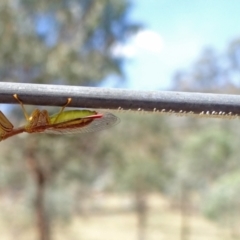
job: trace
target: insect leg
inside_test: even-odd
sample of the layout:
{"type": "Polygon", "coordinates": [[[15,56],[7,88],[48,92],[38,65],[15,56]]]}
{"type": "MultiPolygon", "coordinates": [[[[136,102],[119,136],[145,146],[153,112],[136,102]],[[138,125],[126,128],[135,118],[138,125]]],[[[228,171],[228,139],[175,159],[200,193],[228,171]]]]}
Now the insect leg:
{"type": "Polygon", "coordinates": [[[27,112],[22,102],[23,101],[20,101],[17,94],[14,94],[13,97],[18,101],[21,106],[25,117],[27,121],[28,121],[30,117],[29,116],[27,113],[27,112]]]}
{"type": "Polygon", "coordinates": [[[53,124],[56,123],[59,117],[65,108],[66,107],[69,105],[72,100],[72,98],[68,98],[66,104],[62,106],[62,107],[54,121],[53,124]]]}

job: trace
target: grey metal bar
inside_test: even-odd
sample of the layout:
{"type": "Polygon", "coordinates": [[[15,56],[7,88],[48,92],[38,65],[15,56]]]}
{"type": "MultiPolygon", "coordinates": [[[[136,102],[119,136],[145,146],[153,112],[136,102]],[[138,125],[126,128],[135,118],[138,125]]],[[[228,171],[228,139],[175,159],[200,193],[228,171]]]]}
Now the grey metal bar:
{"type": "Polygon", "coordinates": [[[138,111],[148,111],[170,113],[175,113],[178,115],[192,114],[205,115],[209,115],[209,117],[234,117],[240,115],[240,96],[236,95],[214,94],[182,92],[152,91],[136,91],[124,89],[97,88],[91,87],[68,86],[36,84],[29,84],[0,82],[0,103],[17,103],[13,96],[14,93],[18,94],[19,98],[26,104],[49,106],[63,106],[67,98],[71,97],[73,102],[68,106],[75,107],[103,109],[118,109],[138,111]]]}

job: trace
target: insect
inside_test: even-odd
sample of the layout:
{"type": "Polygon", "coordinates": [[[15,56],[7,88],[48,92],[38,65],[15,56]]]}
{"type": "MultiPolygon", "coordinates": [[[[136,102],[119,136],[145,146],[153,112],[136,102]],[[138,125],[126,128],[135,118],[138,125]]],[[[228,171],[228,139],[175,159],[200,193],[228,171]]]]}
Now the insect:
{"type": "Polygon", "coordinates": [[[0,111],[0,142],[2,138],[2,137],[12,132],[14,127],[12,123],[8,120],[4,114],[0,111]]]}
{"type": "Polygon", "coordinates": [[[12,95],[19,103],[22,109],[27,122],[25,125],[17,128],[14,128],[13,124],[9,121],[5,115],[0,111],[0,141],[23,132],[32,133],[43,133],[64,134],[85,133],[89,133],[105,129],[117,124],[119,120],[116,116],[108,112],[104,113],[99,113],[95,111],[91,110],[72,110],[64,111],[65,107],[69,105],[72,99],[68,98],[66,103],[57,114],[50,116],[47,110],[43,110],[35,109],[30,116],[28,114],[22,102],[19,98],[17,94],[12,95]]]}

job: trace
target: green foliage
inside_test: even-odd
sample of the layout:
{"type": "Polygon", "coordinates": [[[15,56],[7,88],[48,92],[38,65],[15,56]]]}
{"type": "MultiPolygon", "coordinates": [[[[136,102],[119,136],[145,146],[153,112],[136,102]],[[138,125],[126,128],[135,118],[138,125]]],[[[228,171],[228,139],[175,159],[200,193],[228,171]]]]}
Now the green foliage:
{"type": "Polygon", "coordinates": [[[103,149],[107,157],[110,153],[111,160],[108,161],[111,167],[110,171],[114,171],[114,184],[119,190],[130,191],[142,191],[149,192],[155,190],[163,189],[166,184],[171,171],[169,168],[168,163],[164,155],[166,154],[165,147],[169,145],[170,139],[166,137],[169,130],[164,118],[158,115],[154,116],[148,115],[125,114],[121,116],[121,123],[117,128],[112,130],[113,134],[109,135],[107,139],[104,139],[99,147],[100,152],[99,156],[104,157],[101,153],[101,149],[103,149]]]}
{"type": "Polygon", "coordinates": [[[209,183],[210,182],[218,177],[231,167],[231,154],[236,147],[232,144],[233,133],[225,130],[221,128],[221,126],[214,127],[210,125],[209,127],[205,127],[199,134],[193,134],[188,140],[183,150],[187,155],[187,163],[189,170],[188,172],[195,175],[197,181],[201,180],[201,176],[206,174],[205,181],[209,183]]]}
{"type": "MultiPolygon", "coordinates": [[[[227,173],[234,173],[236,169],[240,167],[238,159],[239,151],[239,121],[209,120],[203,120],[195,120],[195,128],[190,130],[187,126],[176,132],[175,135],[181,135],[181,138],[177,139],[178,143],[171,156],[172,167],[175,166],[174,171],[168,185],[167,194],[171,196],[174,201],[179,201],[182,189],[188,194],[202,200],[206,200],[206,195],[211,188],[221,177],[227,173]]],[[[202,207],[202,202],[199,200],[196,207],[199,211],[202,207]]]]}
{"type": "Polygon", "coordinates": [[[204,211],[206,215],[210,218],[219,222],[224,223],[227,219],[231,219],[238,218],[239,214],[240,214],[239,210],[240,202],[240,173],[237,169],[236,171],[224,174],[223,176],[218,179],[210,189],[208,193],[205,197],[204,206],[204,211]]]}
{"type": "Polygon", "coordinates": [[[64,0],[54,1],[26,1],[22,0],[15,3],[12,1],[3,1],[0,5],[0,76],[2,81],[6,81],[48,83],[68,83],[86,85],[96,85],[102,80],[110,74],[122,75],[121,64],[123,60],[114,56],[111,51],[115,43],[124,41],[128,36],[139,28],[139,25],[132,23],[127,20],[127,16],[130,5],[127,1],[123,0],[119,1],[115,0],[96,0],[92,1],[78,0],[68,1],[64,0]]]}

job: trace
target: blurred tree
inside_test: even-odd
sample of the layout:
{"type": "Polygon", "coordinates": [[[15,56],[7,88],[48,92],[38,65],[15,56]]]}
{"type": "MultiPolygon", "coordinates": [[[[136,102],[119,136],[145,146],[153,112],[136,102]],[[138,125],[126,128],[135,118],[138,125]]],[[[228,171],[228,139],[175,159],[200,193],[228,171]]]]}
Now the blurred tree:
{"type": "MultiPolygon", "coordinates": [[[[112,73],[123,77],[122,66],[123,59],[114,55],[112,51],[116,43],[123,42],[132,34],[139,29],[139,24],[132,23],[128,18],[130,3],[126,0],[61,0],[55,1],[3,0],[0,4],[0,75],[1,81],[8,81],[42,83],[89,85],[97,85],[112,73]]],[[[81,151],[81,160],[85,157],[89,159],[93,151],[97,138],[91,137],[85,137],[80,141],[73,138],[65,140],[44,136],[39,137],[33,135],[29,137],[24,137],[21,141],[13,140],[16,144],[14,148],[20,153],[13,156],[10,151],[6,158],[26,159],[29,169],[33,174],[36,186],[36,193],[35,206],[38,227],[41,240],[49,240],[51,235],[50,226],[51,217],[57,212],[51,211],[46,214],[46,200],[45,191],[47,186],[53,191],[59,176],[63,167],[71,173],[73,167],[79,170],[79,155],[81,151]]],[[[89,184],[97,177],[96,169],[85,169],[74,175],[77,180],[82,179],[84,183],[89,184]]]]}
{"type": "Polygon", "coordinates": [[[240,174],[238,170],[234,171],[229,172],[231,173],[226,173],[222,176],[213,184],[209,190],[208,194],[205,195],[203,209],[205,213],[209,218],[214,220],[225,226],[229,226],[231,233],[231,239],[239,239],[240,234],[239,229],[239,217],[240,195],[239,197],[240,191],[240,174]]]}
{"type": "Polygon", "coordinates": [[[101,151],[98,155],[100,159],[106,157],[104,152],[108,152],[107,148],[112,150],[109,156],[109,162],[113,172],[113,185],[120,191],[131,193],[133,198],[133,203],[134,209],[137,215],[137,239],[142,240],[146,239],[147,216],[148,212],[148,194],[155,191],[164,191],[172,172],[165,157],[166,151],[170,149],[166,147],[171,144],[169,136],[169,129],[164,117],[157,115],[145,115],[129,114],[125,113],[121,118],[122,122],[116,131],[119,131],[113,135],[109,135],[110,139],[104,139],[101,143],[99,150],[101,151]],[[116,146],[111,147],[108,143],[116,144],[116,146]],[[115,155],[115,161],[112,159],[115,155]]]}
{"type": "Polygon", "coordinates": [[[235,93],[239,92],[240,82],[239,61],[239,40],[236,40],[230,43],[226,52],[222,54],[217,53],[214,49],[210,48],[206,48],[202,51],[200,55],[193,65],[186,70],[178,70],[175,74],[173,78],[173,89],[176,90],[188,91],[205,92],[214,92],[235,93]]]}
{"type": "Polygon", "coordinates": [[[170,195],[174,204],[180,208],[182,219],[182,235],[181,239],[189,239],[191,230],[191,214],[194,210],[201,211],[201,201],[205,201],[207,206],[207,196],[212,187],[221,177],[227,173],[234,173],[235,169],[239,168],[238,153],[239,144],[237,126],[239,125],[237,121],[232,121],[232,125],[228,124],[224,121],[214,120],[202,120],[201,130],[199,133],[199,128],[192,129],[186,127],[180,131],[184,131],[184,141],[180,142],[174,153],[172,155],[172,160],[176,162],[175,167],[175,173],[168,186],[168,195],[170,195]],[[199,200],[200,202],[196,201],[196,195],[199,200]]]}
{"type": "MultiPolygon", "coordinates": [[[[203,190],[208,191],[210,186],[216,182],[224,174],[228,171],[233,172],[239,165],[236,156],[239,150],[235,143],[239,143],[236,139],[238,133],[238,123],[233,121],[207,121],[192,119],[187,122],[192,124],[185,128],[190,138],[184,140],[188,141],[183,150],[179,149],[183,154],[181,158],[181,164],[178,169],[181,170],[176,172],[176,182],[181,182],[183,193],[179,194],[184,196],[181,206],[183,219],[187,219],[184,213],[188,214],[189,210],[185,211],[183,206],[188,205],[187,208],[191,208],[191,195],[193,190],[198,192],[204,198],[203,190]],[[200,126],[203,132],[196,131],[200,126]]],[[[220,54],[212,48],[205,48],[200,54],[197,60],[187,69],[180,70],[176,72],[173,78],[173,82],[172,89],[180,91],[210,92],[213,93],[217,92],[226,93],[239,93],[240,81],[239,67],[240,59],[239,50],[240,42],[238,37],[228,45],[226,51],[220,54]]],[[[190,228],[189,223],[186,223],[182,228],[190,228]]],[[[186,239],[185,235],[182,239],[186,239]]]]}
{"type": "Polygon", "coordinates": [[[89,1],[83,0],[76,0],[70,1],[66,0],[50,1],[30,1],[26,0],[16,1],[3,0],[0,6],[0,76],[2,81],[6,81],[48,83],[62,83],[88,85],[97,84],[110,74],[122,75],[122,59],[113,55],[112,50],[115,44],[124,41],[134,32],[139,28],[139,25],[129,22],[128,15],[130,4],[127,0],[93,0],[89,1]]]}

